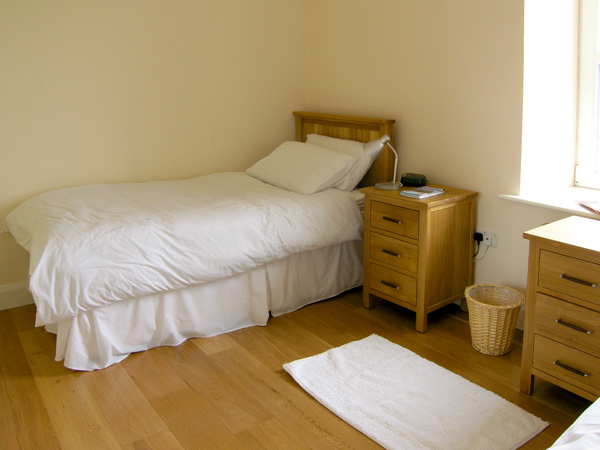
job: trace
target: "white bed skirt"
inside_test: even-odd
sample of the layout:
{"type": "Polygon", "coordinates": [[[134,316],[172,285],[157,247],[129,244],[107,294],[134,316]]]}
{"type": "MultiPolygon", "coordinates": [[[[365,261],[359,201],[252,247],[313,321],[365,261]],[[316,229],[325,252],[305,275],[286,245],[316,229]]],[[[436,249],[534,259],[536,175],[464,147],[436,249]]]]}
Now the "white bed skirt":
{"type": "Polygon", "coordinates": [[[56,361],[63,360],[66,367],[76,370],[91,370],[104,368],[121,361],[132,353],[160,346],[175,346],[192,337],[208,337],[255,325],[266,325],[270,314],[277,316],[294,311],[311,303],[332,297],[346,290],[362,285],[363,240],[356,240],[295,254],[285,259],[268,263],[249,272],[236,275],[229,278],[184,289],[145,296],[116,303],[84,313],[45,328],[57,334],[56,361]]]}

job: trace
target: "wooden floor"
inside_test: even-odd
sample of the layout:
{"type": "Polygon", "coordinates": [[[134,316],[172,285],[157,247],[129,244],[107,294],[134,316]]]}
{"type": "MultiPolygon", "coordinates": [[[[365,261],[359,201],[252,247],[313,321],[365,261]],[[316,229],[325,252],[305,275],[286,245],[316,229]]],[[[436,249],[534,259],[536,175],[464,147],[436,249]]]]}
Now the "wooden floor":
{"type": "Polygon", "coordinates": [[[383,301],[377,302],[371,311],[361,307],[361,289],[357,289],[337,298],[312,305],[294,313],[271,319],[266,327],[254,327],[212,338],[190,340],[177,347],[164,347],[132,355],[121,363],[96,372],[73,372],[54,360],[55,336],[34,327],[34,307],[28,306],[0,312],[0,450],[27,449],[267,449],[274,448],[297,449],[375,449],[379,446],[331,413],[303,391],[282,368],[283,363],[309,356],[375,333],[399,344],[497,394],[551,423],[547,429],[527,444],[523,449],[547,449],[591,402],[538,379],[532,397],[519,392],[520,343],[515,344],[510,354],[499,357],[481,355],[471,347],[467,316],[454,304],[430,315],[429,331],[422,335],[413,329],[415,314],[383,301]]]}

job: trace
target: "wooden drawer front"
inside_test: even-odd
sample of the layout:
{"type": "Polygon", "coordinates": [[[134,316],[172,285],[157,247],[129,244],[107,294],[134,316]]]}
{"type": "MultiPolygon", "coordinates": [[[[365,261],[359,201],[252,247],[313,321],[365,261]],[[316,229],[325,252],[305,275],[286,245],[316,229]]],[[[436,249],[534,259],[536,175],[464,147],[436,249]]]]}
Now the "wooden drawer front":
{"type": "Polygon", "coordinates": [[[548,251],[542,250],[540,254],[539,285],[565,294],[598,304],[600,304],[600,265],[548,251]]]}
{"type": "Polygon", "coordinates": [[[409,243],[375,233],[371,233],[370,240],[370,256],[374,259],[411,272],[417,273],[418,251],[418,246],[414,244],[409,243]]]}
{"type": "Polygon", "coordinates": [[[540,333],[590,354],[600,357],[600,313],[562,300],[538,293],[536,303],[535,332],[540,333]]]}
{"type": "Polygon", "coordinates": [[[418,211],[409,209],[380,202],[372,201],[371,216],[370,226],[415,239],[418,239],[418,221],[419,223],[418,211]]]}
{"type": "Polygon", "coordinates": [[[587,391],[594,393],[600,392],[600,359],[544,337],[536,334],[534,338],[534,346],[533,367],[541,371],[587,391]],[[580,372],[576,374],[573,370],[580,372]]]}
{"type": "Polygon", "coordinates": [[[417,279],[380,266],[376,264],[370,264],[370,288],[377,291],[384,293],[396,299],[412,305],[416,305],[417,289],[417,279]]]}

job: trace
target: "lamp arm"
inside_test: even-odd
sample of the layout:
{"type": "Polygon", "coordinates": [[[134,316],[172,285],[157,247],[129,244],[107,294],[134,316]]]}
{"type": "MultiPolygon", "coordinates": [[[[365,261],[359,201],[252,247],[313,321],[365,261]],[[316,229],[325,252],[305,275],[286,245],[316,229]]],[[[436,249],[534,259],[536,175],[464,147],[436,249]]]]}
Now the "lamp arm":
{"type": "Polygon", "coordinates": [[[398,159],[398,155],[395,149],[387,142],[388,147],[392,150],[395,156],[394,166],[393,175],[393,182],[395,185],[396,181],[397,171],[398,159]]]}

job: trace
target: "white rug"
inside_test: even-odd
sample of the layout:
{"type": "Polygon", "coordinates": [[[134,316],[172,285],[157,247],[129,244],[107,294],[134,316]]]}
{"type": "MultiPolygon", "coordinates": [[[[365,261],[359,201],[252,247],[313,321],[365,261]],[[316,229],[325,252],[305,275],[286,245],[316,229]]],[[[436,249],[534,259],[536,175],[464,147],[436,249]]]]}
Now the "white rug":
{"type": "Polygon", "coordinates": [[[495,394],[377,335],[362,339],[315,356],[284,364],[284,369],[309,393],[338,416],[387,449],[494,450],[516,449],[534,437],[549,425],[545,422],[495,394]]]}

